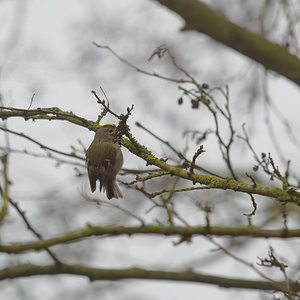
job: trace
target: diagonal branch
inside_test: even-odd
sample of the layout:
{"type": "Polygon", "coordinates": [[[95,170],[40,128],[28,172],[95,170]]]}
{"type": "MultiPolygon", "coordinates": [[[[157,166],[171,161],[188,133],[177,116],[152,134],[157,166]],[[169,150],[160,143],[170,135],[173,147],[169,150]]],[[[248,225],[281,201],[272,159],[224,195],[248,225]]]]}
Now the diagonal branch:
{"type": "MultiPolygon", "coordinates": [[[[25,212],[21,210],[17,203],[15,202],[11,199],[9,199],[9,203],[15,208],[23,220],[27,227],[39,240],[39,241],[43,241],[41,234],[35,230],[25,215],[25,212]]],[[[51,257],[56,263],[57,264],[61,264],[60,260],[59,260],[53,252],[46,246],[47,247],[43,247],[40,249],[44,249],[51,257]]]]}
{"type": "Polygon", "coordinates": [[[295,56],[289,53],[286,48],[271,42],[259,35],[251,32],[231,22],[225,17],[219,13],[216,12],[198,0],[155,0],[178,14],[184,19],[186,23],[183,30],[195,30],[205,34],[217,41],[231,48],[263,65],[267,69],[272,70],[284,76],[299,85],[300,85],[300,60],[295,56]]]}
{"type": "Polygon", "coordinates": [[[19,136],[28,140],[39,146],[43,149],[48,150],[55,153],[70,157],[73,157],[81,160],[85,160],[85,158],[77,155],[76,153],[72,152],[73,153],[68,153],[60,151],[45,145],[32,138],[31,137],[24,134],[25,133],[20,133],[0,126],[0,130],[19,136]]]}
{"type": "MultiPolygon", "coordinates": [[[[130,152],[146,161],[148,165],[154,165],[167,172],[172,176],[177,176],[195,183],[207,186],[208,189],[217,189],[239,191],[239,192],[255,194],[271,197],[283,202],[293,202],[300,206],[300,193],[293,188],[289,189],[272,188],[256,184],[256,185],[246,183],[238,181],[231,177],[223,178],[205,175],[196,174],[192,174],[180,167],[174,166],[166,163],[166,161],[155,156],[144,146],[138,143],[138,142],[127,130],[126,135],[129,138],[122,138],[120,141],[123,146],[127,148],[130,152]]],[[[34,120],[39,119],[45,119],[50,120],[54,119],[65,120],[70,122],[87,128],[96,131],[100,126],[95,122],[84,119],[70,112],[64,112],[57,108],[42,108],[31,110],[12,108],[0,107],[0,118],[5,119],[9,117],[21,117],[34,120]]]]}
{"type": "Polygon", "coordinates": [[[146,161],[148,165],[154,165],[169,173],[172,176],[177,176],[190,181],[204,185],[206,185],[208,189],[217,189],[239,191],[239,192],[257,194],[259,195],[272,197],[283,202],[293,202],[300,206],[300,193],[293,189],[284,190],[279,188],[272,188],[256,184],[256,185],[246,183],[238,181],[231,177],[228,177],[224,179],[216,177],[205,175],[195,174],[191,174],[187,171],[182,168],[175,166],[170,165],[165,162],[165,160],[156,157],[144,146],[139,144],[136,139],[132,137],[128,131],[127,135],[128,139],[123,138],[121,141],[121,144],[134,154],[140,157],[146,161]]]}

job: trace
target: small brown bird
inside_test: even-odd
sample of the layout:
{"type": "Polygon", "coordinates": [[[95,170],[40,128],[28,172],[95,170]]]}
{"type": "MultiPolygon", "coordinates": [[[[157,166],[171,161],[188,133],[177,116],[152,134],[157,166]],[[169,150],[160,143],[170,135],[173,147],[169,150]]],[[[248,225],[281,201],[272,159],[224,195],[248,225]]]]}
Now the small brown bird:
{"type": "Polygon", "coordinates": [[[116,198],[122,198],[122,195],[116,183],[116,176],[120,169],[123,163],[123,156],[118,142],[118,138],[116,134],[116,125],[107,124],[102,126],[98,129],[96,133],[93,141],[89,147],[86,152],[86,164],[90,183],[91,191],[94,192],[96,188],[96,182],[99,178],[100,186],[100,190],[106,191],[107,199],[116,198]]]}

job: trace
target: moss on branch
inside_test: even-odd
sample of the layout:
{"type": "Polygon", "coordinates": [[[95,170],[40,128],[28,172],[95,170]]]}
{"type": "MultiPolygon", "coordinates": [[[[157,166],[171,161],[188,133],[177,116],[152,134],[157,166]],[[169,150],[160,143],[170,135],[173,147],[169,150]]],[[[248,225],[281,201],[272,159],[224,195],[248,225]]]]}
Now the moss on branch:
{"type": "Polygon", "coordinates": [[[254,194],[271,197],[283,202],[293,202],[300,206],[300,193],[292,189],[286,189],[274,188],[258,185],[260,184],[250,184],[238,181],[233,178],[229,177],[224,179],[213,176],[197,174],[198,173],[191,173],[180,167],[167,164],[165,160],[155,157],[145,146],[141,145],[134,139],[134,143],[131,139],[122,138],[121,144],[134,154],[140,157],[146,161],[148,165],[154,165],[169,173],[172,176],[177,176],[190,181],[194,183],[198,183],[204,185],[209,189],[217,189],[230,190],[250,194],[254,194]]]}
{"type": "MultiPolygon", "coordinates": [[[[172,176],[177,176],[190,181],[194,183],[198,183],[204,185],[209,189],[220,189],[259,195],[271,197],[283,202],[293,202],[300,206],[300,193],[292,189],[271,188],[257,184],[250,184],[238,181],[230,177],[224,179],[213,176],[206,175],[202,175],[195,173],[192,174],[184,169],[177,166],[173,166],[166,163],[165,159],[158,158],[151,153],[146,147],[138,143],[138,142],[128,131],[127,134],[128,138],[121,138],[121,144],[134,154],[145,160],[147,165],[154,165],[167,172],[172,176]]],[[[100,127],[96,122],[90,121],[76,115],[71,112],[65,112],[56,107],[48,108],[41,108],[28,110],[24,109],[4,107],[0,107],[0,118],[5,119],[12,117],[22,117],[26,120],[29,119],[34,120],[38,119],[59,120],[64,120],[80,126],[82,126],[95,131],[100,127]]]]}
{"type": "Polygon", "coordinates": [[[34,250],[41,250],[56,245],[65,243],[76,242],[92,236],[113,236],[126,235],[130,236],[142,234],[147,235],[178,236],[182,238],[202,235],[239,237],[246,236],[258,238],[293,238],[300,237],[300,229],[263,229],[253,226],[232,227],[216,226],[194,226],[190,227],[178,226],[166,226],[152,225],[127,227],[121,226],[94,226],[88,225],[87,227],[60,235],[56,237],[31,242],[21,243],[15,243],[7,245],[0,244],[0,252],[3,252],[11,254],[16,253],[21,253],[34,250]]]}
{"type": "MultiPolygon", "coordinates": [[[[154,165],[167,172],[172,176],[177,176],[190,181],[195,184],[198,183],[205,186],[209,189],[219,189],[228,190],[271,197],[283,202],[293,202],[300,206],[300,193],[293,189],[284,189],[267,187],[256,184],[250,184],[238,181],[230,177],[224,179],[213,176],[206,175],[202,175],[195,173],[191,173],[180,167],[167,164],[165,159],[155,157],[146,147],[138,143],[138,141],[128,132],[126,132],[128,138],[121,138],[121,144],[134,154],[145,160],[147,165],[154,165]]],[[[54,119],[59,120],[65,120],[77,125],[85,127],[91,130],[95,131],[100,127],[96,122],[90,121],[76,115],[71,112],[65,112],[56,107],[50,108],[41,108],[29,110],[16,108],[0,107],[0,118],[6,119],[10,117],[22,117],[26,120],[46,119],[50,120],[54,119]]]]}
{"type": "Polygon", "coordinates": [[[88,128],[90,130],[96,131],[100,127],[96,122],[86,120],[85,118],[80,117],[76,115],[71,112],[67,112],[63,111],[56,107],[46,108],[28,109],[30,110],[24,109],[15,108],[7,107],[0,107],[0,119],[4,120],[11,117],[22,117],[26,120],[38,120],[36,119],[43,120],[64,120],[80,126],[88,128]]]}

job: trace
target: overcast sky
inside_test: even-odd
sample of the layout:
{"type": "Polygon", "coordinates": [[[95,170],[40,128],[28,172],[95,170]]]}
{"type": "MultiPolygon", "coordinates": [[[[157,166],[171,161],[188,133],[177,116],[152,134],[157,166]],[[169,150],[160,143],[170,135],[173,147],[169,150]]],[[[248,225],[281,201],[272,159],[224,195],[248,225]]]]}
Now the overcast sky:
{"type": "MultiPolygon", "coordinates": [[[[278,150],[283,151],[286,159],[291,159],[294,171],[300,168],[299,148],[292,146],[283,125],[270,114],[276,134],[280,137],[280,150],[272,141],[264,122],[269,112],[263,104],[262,83],[263,69],[241,55],[198,33],[192,32],[180,32],[184,22],[177,16],[153,1],[128,0],[118,1],[94,1],[64,0],[40,1],[36,0],[20,1],[0,1],[0,89],[3,105],[28,109],[33,94],[34,98],[31,108],[42,107],[57,107],[95,121],[101,109],[90,91],[95,89],[102,99],[100,86],[104,89],[110,101],[112,109],[118,114],[126,112],[126,108],[134,104],[134,109],[129,121],[133,133],[139,141],[159,156],[164,157],[170,154],[159,142],[133,124],[138,121],[181,151],[186,147],[186,141],[181,134],[186,130],[213,128],[212,119],[202,110],[192,110],[187,100],[179,107],[176,100],[182,95],[175,84],[139,73],[116,59],[107,50],[96,48],[91,42],[107,45],[130,62],[148,71],[178,78],[184,76],[172,66],[168,58],[148,60],[156,47],[163,44],[167,45],[175,56],[178,63],[188,69],[200,83],[208,83],[211,87],[228,85],[234,124],[238,134],[242,134],[241,126],[245,122],[258,153],[271,152],[280,166],[285,168],[285,162],[281,161],[278,150]],[[257,93],[255,99],[249,100],[256,89],[257,93]]],[[[55,167],[55,162],[15,154],[10,161],[10,175],[14,183],[11,188],[12,196],[20,200],[35,198],[38,191],[43,194],[57,189],[59,194],[67,197],[87,188],[87,177],[76,178],[72,166],[55,167]]],[[[87,147],[91,141],[94,133],[74,125],[59,121],[26,121],[17,118],[6,121],[10,129],[25,133],[45,144],[63,151],[71,151],[71,145],[81,148],[78,139],[87,147]]],[[[139,282],[130,286],[138,300],[141,293],[150,293],[143,299],[166,299],[197,299],[205,291],[205,299],[217,299],[221,295],[231,299],[237,292],[225,292],[213,286],[190,284],[150,283],[139,282]]],[[[268,80],[268,88],[272,100],[286,119],[299,133],[299,87],[274,74],[268,80]]],[[[206,155],[202,165],[219,171],[221,157],[214,140],[209,140],[205,143],[206,155]]],[[[240,141],[234,150],[237,168],[253,166],[252,155],[240,141]]],[[[40,151],[38,147],[18,137],[10,136],[10,146],[14,149],[40,151]]],[[[124,167],[138,168],[145,167],[145,163],[123,149],[125,159],[124,167]]],[[[193,142],[188,153],[191,157],[198,147],[193,142]]],[[[244,299],[253,299],[253,293],[242,292],[244,299]]],[[[117,123],[112,117],[106,117],[103,123],[117,123]]],[[[131,246],[129,241],[126,245],[134,251],[139,251],[139,246],[131,246]]],[[[4,145],[4,135],[0,131],[0,146],[4,145]]],[[[85,215],[79,224],[85,224],[90,218],[85,215]]],[[[147,245],[141,244],[141,251],[147,251],[147,245]]],[[[84,290],[89,284],[80,282],[84,290]]],[[[15,295],[8,288],[6,295],[15,295]]],[[[28,208],[35,205],[25,201],[28,208]]],[[[104,299],[114,299],[107,294],[104,299]]],[[[174,251],[174,260],[179,255],[174,251]]],[[[162,250],[165,255],[170,250],[162,250]]],[[[49,299],[54,296],[49,291],[49,299]]]]}

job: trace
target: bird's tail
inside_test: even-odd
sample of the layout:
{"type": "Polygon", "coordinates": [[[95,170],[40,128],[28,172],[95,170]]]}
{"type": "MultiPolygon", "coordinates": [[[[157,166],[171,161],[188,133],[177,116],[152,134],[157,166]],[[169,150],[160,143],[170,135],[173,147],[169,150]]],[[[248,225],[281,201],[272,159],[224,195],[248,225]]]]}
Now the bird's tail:
{"type": "MultiPolygon", "coordinates": [[[[117,185],[116,180],[111,180],[106,182],[103,185],[103,190],[107,192],[106,193],[108,199],[115,198],[123,198],[122,194],[118,186],[117,185]]],[[[100,190],[101,192],[101,187],[100,190]]]]}

